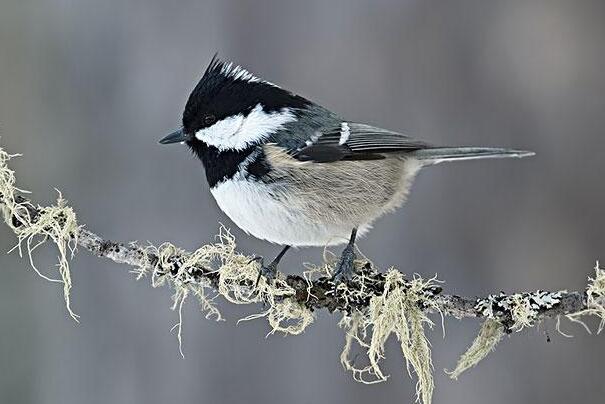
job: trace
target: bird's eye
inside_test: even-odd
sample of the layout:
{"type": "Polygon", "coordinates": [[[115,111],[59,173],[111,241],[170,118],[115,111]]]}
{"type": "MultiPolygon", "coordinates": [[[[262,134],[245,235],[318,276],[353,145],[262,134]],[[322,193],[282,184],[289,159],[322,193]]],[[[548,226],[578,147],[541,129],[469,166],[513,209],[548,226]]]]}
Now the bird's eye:
{"type": "Polygon", "coordinates": [[[204,116],[204,123],[207,125],[211,125],[216,122],[216,118],[215,116],[211,114],[208,114],[204,116]]]}

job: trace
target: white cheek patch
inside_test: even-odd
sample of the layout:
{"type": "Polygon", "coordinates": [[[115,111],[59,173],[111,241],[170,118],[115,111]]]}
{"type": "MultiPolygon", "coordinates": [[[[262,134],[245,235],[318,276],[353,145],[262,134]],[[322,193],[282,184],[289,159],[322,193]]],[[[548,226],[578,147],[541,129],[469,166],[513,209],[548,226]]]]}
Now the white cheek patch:
{"type": "Polygon", "coordinates": [[[209,127],[200,130],[195,134],[196,138],[208,144],[221,148],[222,145],[225,148],[231,148],[230,145],[236,137],[243,123],[244,119],[243,115],[239,114],[238,115],[226,118],[209,127]]]}
{"type": "Polygon", "coordinates": [[[240,150],[247,148],[250,144],[261,141],[282,128],[285,124],[296,120],[295,115],[287,107],[279,111],[268,113],[264,112],[261,104],[257,104],[246,117],[241,114],[226,118],[207,128],[202,129],[195,133],[196,138],[204,142],[209,145],[214,146],[221,150],[231,149],[240,150]]]}

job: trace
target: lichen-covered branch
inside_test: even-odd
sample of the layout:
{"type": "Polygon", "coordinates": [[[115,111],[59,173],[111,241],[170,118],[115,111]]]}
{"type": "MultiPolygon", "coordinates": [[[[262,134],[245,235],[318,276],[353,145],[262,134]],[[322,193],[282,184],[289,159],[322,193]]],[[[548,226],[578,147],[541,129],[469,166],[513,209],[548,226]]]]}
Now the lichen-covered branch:
{"type": "Polygon", "coordinates": [[[216,241],[189,252],[169,243],[158,246],[117,242],[105,239],[77,223],[75,213],[60,196],[56,205],[44,207],[33,204],[15,184],[15,176],[6,163],[13,157],[0,148],[0,205],[4,220],[17,236],[17,248],[21,254],[26,251],[33,269],[47,279],[62,282],[66,305],[73,318],[78,319],[70,307],[69,292],[72,286],[68,260],[75,252],[77,246],[96,255],[130,267],[139,279],[148,275],[153,286],[169,285],[174,291],[174,308],[179,310],[179,321],[176,326],[179,343],[181,339],[181,309],[186,298],[192,295],[197,297],[206,316],[222,319],[214,301],[218,295],[235,304],[263,303],[264,311],[241,320],[266,317],[273,331],[299,335],[314,320],[313,311],[324,309],[343,314],[339,324],[346,332],[346,344],[341,356],[342,365],[352,372],[355,379],[367,384],[387,380],[379,365],[384,355],[384,343],[393,334],[399,341],[409,371],[418,375],[417,395],[425,403],[430,403],[433,389],[432,366],[430,351],[424,328],[433,325],[427,314],[433,313],[459,318],[472,317],[485,320],[479,335],[451,373],[455,379],[465,370],[475,365],[493,349],[503,336],[532,326],[545,319],[565,316],[575,322],[583,315],[595,315],[601,319],[599,331],[605,326],[605,271],[596,266],[596,274],[584,292],[553,291],[541,291],[507,294],[503,293],[474,298],[445,293],[436,279],[425,280],[417,276],[410,278],[393,268],[384,273],[376,270],[371,263],[361,260],[355,262],[358,274],[346,284],[335,285],[330,276],[334,263],[329,260],[320,266],[307,266],[301,275],[279,273],[274,281],[263,279],[256,283],[260,265],[253,257],[237,252],[233,236],[225,228],[221,229],[216,241]],[[50,278],[35,267],[31,252],[49,239],[58,248],[60,280],[50,278]],[[366,351],[368,364],[354,364],[349,355],[355,345],[366,351]]]}
{"type": "MultiPolygon", "coordinates": [[[[431,284],[423,290],[424,311],[435,312],[455,317],[459,319],[469,317],[494,319],[501,323],[509,333],[524,325],[531,326],[534,322],[549,318],[577,313],[588,309],[586,292],[569,292],[565,291],[551,292],[540,291],[511,294],[502,293],[483,297],[465,297],[444,293],[442,288],[436,284],[431,284]]],[[[386,274],[375,271],[369,262],[361,262],[360,276],[350,281],[345,287],[334,289],[334,284],[326,271],[324,275],[312,280],[302,275],[292,274],[286,275],[278,273],[278,278],[291,289],[291,299],[311,310],[326,309],[331,312],[338,311],[349,313],[355,310],[367,308],[372,297],[383,294],[386,274]],[[345,289],[346,293],[337,292],[345,289]]],[[[75,234],[78,245],[94,255],[133,267],[134,271],[141,273],[156,266],[156,277],[176,278],[182,270],[181,268],[191,256],[190,252],[176,248],[169,257],[163,257],[164,262],[159,266],[160,255],[165,254],[166,244],[157,248],[131,243],[118,242],[107,240],[85,228],[79,228],[75,234]]],[[[190,262],[187,267],[188,278],[194,282],[207,283],[213,288],[219,288],[219,266],[205,266],[195,262],[190,262]]],[[[22,196],[17,196],[17,200],[29,209],[31,217],[35,219],[42,213],[22,196]]],[[[242,278],[241,288],[253,290],[254,283],[242,278]]],[[[248,265],[257,266],[250,256],[248,265]]],[[[13,218],[13,222],[18,226],[19,218],[13,218]]],[[[403,279],[404,284],[410,284],[409,280],[403,279]]],[[[218,237],[230,237],[225,234],[218,237]]]]}

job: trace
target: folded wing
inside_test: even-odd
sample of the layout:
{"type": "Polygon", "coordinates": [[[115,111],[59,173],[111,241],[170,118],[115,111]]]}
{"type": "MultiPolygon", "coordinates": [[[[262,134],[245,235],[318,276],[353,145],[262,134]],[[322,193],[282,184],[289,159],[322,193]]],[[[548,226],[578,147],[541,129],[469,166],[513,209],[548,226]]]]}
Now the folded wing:
{"type": "Polygon", "coordinates": [[[344,160],[358,160],[381,159],[390,153],[406,153],[434,147],[427,143],[399,133],[359,123],[342,122],[339,128],[330,129],[322,132],[311,141],[307,142],[306,146],[296,150],[292,155],[301,161],[330,162],[344,160]]]}

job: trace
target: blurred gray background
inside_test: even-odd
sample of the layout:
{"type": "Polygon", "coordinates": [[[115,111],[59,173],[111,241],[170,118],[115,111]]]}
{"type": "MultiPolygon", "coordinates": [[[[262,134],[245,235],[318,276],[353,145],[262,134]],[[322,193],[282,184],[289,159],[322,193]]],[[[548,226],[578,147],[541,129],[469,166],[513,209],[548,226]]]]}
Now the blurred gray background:
{"type": "MultiPolygon", "coordinates": [[[[21,186],[35,192],[35,201],[52,201],[55,186],[72,202],[82,223],[109,239],[159,242],[169,240],[190,249],[213,239],[220,221],[233,228],[242,251],[273,256],[278,248],[243,235],[217,208],[208,191],[200,164],[182,147],[160,147],[155,141],[178,125],[186,98],[215,51],[268,79],[323,104],[346,117],[405,132],[434,143],[517,147],[537,151],[535,159],[471,162],[433,167],[420,175],[406,208],[379,221],[359,247],[383,269],[394,264],[407,273],[439,274],[448,291],[469,295],[536,289],[581,289],[603,251],[605,237],[604,138],[605,108],[605,3],[601,1],[439,1],[417,0],[281,1],[3,0],[0,6],[0,130],[2,147],[26,155],[13,163],[21,186]]],[[[408,378],[396,342],[389,343],[385,368],[392,376],[386,383],[370,386],[356,384],[338,363],[344,333],[335,326],[339,317],[320,313],[315,324],[299,337],[265,336],[269,326],[262,320],[236,325],[236,320],[261,308],[220,305],[228,321],[220,323],[205,320],[192,300],[186,307],[184,329],[185,360],[180,357],[172,325],[177,321],[167,289],[151,289],[147,281],[135,282],[127,268],[81,253],[73,260],[73,304],[82,321],[76,325],[66,314],[59,286],[40,280],[16,254],[0,255],[0,403],[323,403],[412,402],[415,383],[408,378]]],[[[556,334],[553,323],[506,338],[494,353],[455,383],[443,375],[473,339],[478,322],[446,320],[447,340],[438,328],[431,333],[436,377],[435,403],[495,403],[601,402],[605,393],[602,372],[605,361],[605,336],[588,336],[580,327],[562,322],[574,340],[556,334]],[[549,330],[553,341],[547,344],[544,329],[549,330]]],[[[321,249],[303,249],[289,255],[283,268],[295,272],[303,261],[320,261],[321,249]]],[[[4,225],[0,227],[0,251],[7,251],[16,241],[4,225]]],[[[52,268],[56,254],[51,248],[38,254],[39,267],[52,268]]]]}

